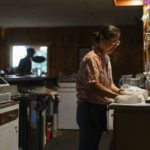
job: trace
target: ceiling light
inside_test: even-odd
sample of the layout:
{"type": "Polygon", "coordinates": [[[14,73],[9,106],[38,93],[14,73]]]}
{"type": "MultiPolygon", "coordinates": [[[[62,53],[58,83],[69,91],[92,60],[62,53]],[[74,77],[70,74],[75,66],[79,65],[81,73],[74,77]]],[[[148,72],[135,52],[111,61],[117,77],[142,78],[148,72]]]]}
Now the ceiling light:
{"type": "Polygon", "coordinates": [[[114,0],[115,6],[142,6],[143,4],[143,0],[114,0]]]}

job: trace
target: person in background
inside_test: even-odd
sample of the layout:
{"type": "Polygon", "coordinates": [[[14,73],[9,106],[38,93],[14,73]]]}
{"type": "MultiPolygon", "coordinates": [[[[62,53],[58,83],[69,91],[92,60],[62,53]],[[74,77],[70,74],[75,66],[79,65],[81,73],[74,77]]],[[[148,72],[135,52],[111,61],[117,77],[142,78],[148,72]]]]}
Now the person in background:
{"type": "Polygon", "coordinates": [[[119,39],[120,37],[120,30],[116,27],[111,25],[107,25],[102,28],[100,32],[94,33],[93,37],[93,41],[92,50],[84,56],[81,61],[76,83],[77,95],[78,100],[77,111],[77,121],[79,128],[79,150],[98,150],[99,141],[100,141],[103,131],[107,130],[107,119],[106,115],[107,107],[112,101],[109,99],[121,95],[126,95],[126,93],[115,86],[112,77],[112,71],[111,66],[110,59],[108,55],[112,53],[120,43],[119,39]]]}
{"type": "Polygon", "coordinates": [[[31,63],[33,56],[35,53],[35,52],[34,48],[27,48],[27,56],[24,58],[20,60],[17,70],[18,73],[22,75],[29,74],[31,74],[31,63]]]}

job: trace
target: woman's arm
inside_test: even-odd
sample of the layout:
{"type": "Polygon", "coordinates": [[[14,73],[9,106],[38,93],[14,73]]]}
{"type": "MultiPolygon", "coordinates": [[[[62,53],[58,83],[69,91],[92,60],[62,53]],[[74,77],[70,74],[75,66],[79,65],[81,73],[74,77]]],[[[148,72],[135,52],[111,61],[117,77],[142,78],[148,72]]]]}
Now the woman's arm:
{"type": "Polygon", "coordinates": [[[123,90],[120,90],[118,87],[117,88],[113,82],[111,86],[112,91],[113,91],[121,95],[131,95],[123,90]]]}
{"type": "Polygon", "coordinates": [[[114,98],[119,95],[119,94],[114,91],[111,90],[105,87],[100,83],[89,83],[90,90],[94,93],[95,93],[100,96],[104,96],[110,98],[114,98]]]}
{"type": "Polygon", "coordinates": [[[112,92],[113,91],[117,93],[119,93],[120,88],[119,90],[118,86],[117,88],[113,82],[111,85],[112,92]]]}

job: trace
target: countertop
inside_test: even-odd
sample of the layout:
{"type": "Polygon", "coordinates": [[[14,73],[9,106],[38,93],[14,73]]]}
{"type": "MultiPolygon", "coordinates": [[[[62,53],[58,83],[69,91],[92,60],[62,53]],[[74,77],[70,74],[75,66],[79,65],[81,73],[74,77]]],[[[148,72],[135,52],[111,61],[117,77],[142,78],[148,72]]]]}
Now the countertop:
{"type": "Polygon", "coordinates": [[[108,107],[109,109],[120,110],[145,110],[150,111],[150,103],[141,102],[141,103],[130,104],[116,103],[111,103],[108,107]]]}
{"type": "Polygon", "coordinates": [[[19,104],[18,100],[17,102],[10,101],[10,102],[2,104],[0,104],[0,109],[4,108],[18,104],[19,104]]]}
{"type": "Polygon", "coordinates": [[[56,77],[49,76],[45,75],[38,76],[34,75],[6,75],[8,76],[4,76],[4,78],[7,82],[16,81],[21,81],[36,80],[41,80],[52,79],[56,79],[56,77]]]}

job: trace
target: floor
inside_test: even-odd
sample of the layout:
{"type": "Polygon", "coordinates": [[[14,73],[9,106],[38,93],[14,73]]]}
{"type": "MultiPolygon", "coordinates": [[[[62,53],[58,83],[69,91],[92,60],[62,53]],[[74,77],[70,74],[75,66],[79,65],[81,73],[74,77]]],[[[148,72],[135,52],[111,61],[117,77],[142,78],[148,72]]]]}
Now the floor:
{"type": "MultiPolygon", "coordinates": [[[[47,143],[44,149],[45,150],[77,150],[78,148],[78,131],[58,131],[57,134],[57,136],[50,141],[48,142],[47,143]]],[[[108,135],[106,132],[104,132],[99,146],[99,150],[110,150],[110,145],[112,138],[112,133],[111,131],[108,135]]]]}

